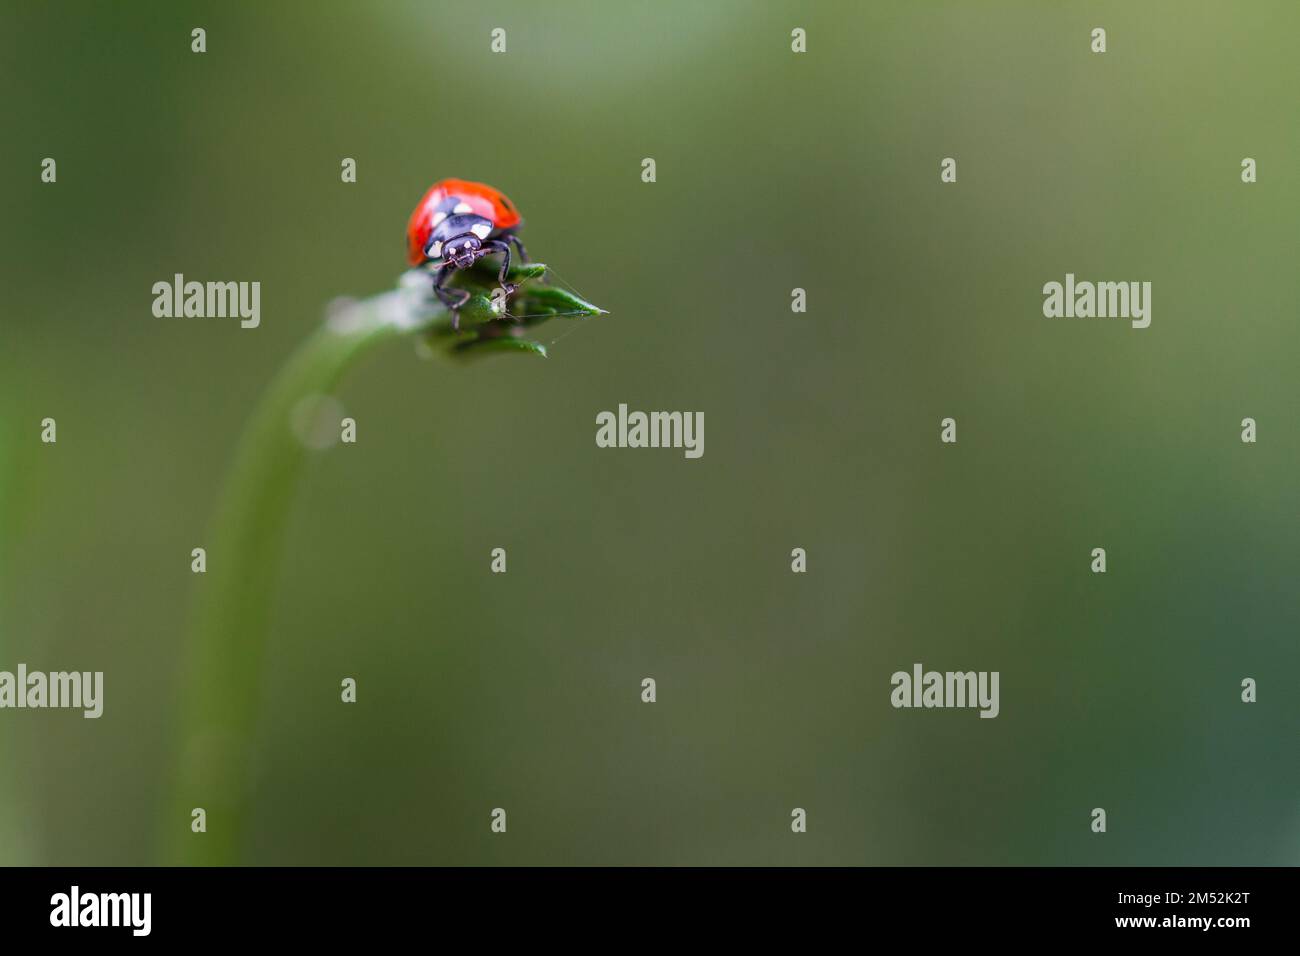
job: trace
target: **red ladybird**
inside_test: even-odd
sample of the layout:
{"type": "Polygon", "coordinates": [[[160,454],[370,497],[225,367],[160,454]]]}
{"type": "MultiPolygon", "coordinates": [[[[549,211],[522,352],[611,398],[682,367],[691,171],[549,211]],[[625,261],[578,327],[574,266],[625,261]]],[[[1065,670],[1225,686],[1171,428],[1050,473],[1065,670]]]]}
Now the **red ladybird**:
{"type": "Polygon", "coordinates": [[[527,261],[526,249],[514,231],[523,223],[512,201],[500,191],[486,184],[456,179],[443,179],[431,187],[411,214],[407,229],[407,252],[410,265],[436,269],[434,292],[453,313],[453,328],[458,324],[458,311],[470,297],[469,291],[444,288],[454,270],[467,268],[481,257],[499,252],[504,256],[498,279],[508,296],[516,289],[506,281],[510,265],[510,245],[514,244],[522,260],[527,261]]]}

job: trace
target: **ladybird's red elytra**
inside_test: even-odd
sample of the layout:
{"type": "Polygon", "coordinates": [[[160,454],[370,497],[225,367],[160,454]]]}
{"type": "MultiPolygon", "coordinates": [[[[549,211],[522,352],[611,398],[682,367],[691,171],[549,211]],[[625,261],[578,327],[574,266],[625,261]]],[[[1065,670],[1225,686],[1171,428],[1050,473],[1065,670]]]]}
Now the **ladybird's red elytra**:
{"type": "Polygon", "coordinates": [[[509,271],[511,245],[516,248],[522,261],[528,261],[523,245],[514,231],[523,223],[517,208],[503,192],[486,184],[461,179],[443,179],[428,190],[411,215],[407,229],[407,254],[410,265],[435,267],[434,293],[453,312],[453,327],[458,326],[458,310],[470,297],[468,290],[447,289],[444,284],[455,270],[467,268],[483,256],[498,253],[503,256],[499,279],[508,296],[515,288],[505,281],[509,271]]]}
{"type": "Polygon", "coordinates": [[[511,230],[519,226],[522,220],[515,206],[504,193],[486,184],[458,179],[444,179],[434,184],[426,193],[411,215],[407,230],[407,247],[409,264],[416,267],[428,258],[425,253],[434,230],[440,222],[439,213],[450,213],[444,207],[452,200],[460,200],[449,205],[452,210],[457,209],[462,204],[469,208],[465,211],[487,220],[495,231],[511,230]]]}

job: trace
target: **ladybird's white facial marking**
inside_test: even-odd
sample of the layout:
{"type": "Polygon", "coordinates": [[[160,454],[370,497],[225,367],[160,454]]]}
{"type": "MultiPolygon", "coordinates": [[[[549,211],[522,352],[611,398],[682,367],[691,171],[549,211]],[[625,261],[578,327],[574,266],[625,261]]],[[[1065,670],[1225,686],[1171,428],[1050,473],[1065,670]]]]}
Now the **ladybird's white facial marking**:
{"type": "Polygon", "coordinates": [[[439,257],[442,252],[442,241],[437,241],[430,247],[429,254],[432,257],[439,257]]]}
{"type": "Polygon", "coordinates": [[[488,224],[475,224],[470,227],[472,233],[480,239],[485,239],[492,229],[488,224]]]}
{"type": "Polygon", "coordinates": [[[467,214],[472,212],[472,207],[466,203],[462,202],[454,206],[453,213],[459,215],[467,214]]]}
{"type": "Polygon", "coordinates": [[[447,218],[447,213],[443,212],[437,212],[433,218],[431,227],[435,228],[442,223],[441,222],[447,218]]]}

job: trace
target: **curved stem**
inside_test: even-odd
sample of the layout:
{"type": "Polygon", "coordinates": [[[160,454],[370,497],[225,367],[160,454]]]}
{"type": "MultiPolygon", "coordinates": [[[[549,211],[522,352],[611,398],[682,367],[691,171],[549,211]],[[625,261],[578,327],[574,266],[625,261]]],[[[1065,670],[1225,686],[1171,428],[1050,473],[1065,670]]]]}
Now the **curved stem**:
{"type": "Polygon", "coordinates": [[[302,400],[329,393],[361,355],[382,341],[427,330],[446,314],[442,309],[416,305],[400,289],[347,305],[337,310],[291,357],[261,398],[241,441],[206,543],[207,573],[196,577],[198,591],[190,638],[188,668],[182,675],[182,715],[174,792],[163,816],[167,862],[213,865],[234,864],[241,858],[249,808],[252,764],[268,633],[283,536],[306,449],[293,432],[292,417],[302,400]],[[206,811],[206,832],[192,832],[193,809],[206,811]]]}
{"type": "MultiPolygon", "coordinates": [[[[518,324],[505,322],[492,296],[495,274],[463,270],[456,278],[472,294],[459,312],[460,332],[452,330],[449,312],[429,297],[428,272],[411,270],[397,290],[338,308],[289,360],[262,397],[242,437],[206,542],[207,572],[195,579],[198,592],[190,637],[188,669],[182,676],[182,707],[176,780],[163,814],[164,858],[169,862],[227,866],[241,860],[252,787],[250,769],[253,762],[266,647],[283,536],[306,450],[293,431],[293,417],[301,402],[328,394],[362,354],[387,339],[426,334],[450,355],[465,357],[511,351],[546,356],[545,346],[522,336],[524,329],[555,315],[588,316],[605,312],[575,294],[549,286],[531,289],[515,298],[522,317],[518,324]],[[193,832],[193,810],[203,808],[206,831],[193,832]]],[[[519,285],[545,276],[547,266],[532,262],[511,267],[509,279],[519,285]]]]}

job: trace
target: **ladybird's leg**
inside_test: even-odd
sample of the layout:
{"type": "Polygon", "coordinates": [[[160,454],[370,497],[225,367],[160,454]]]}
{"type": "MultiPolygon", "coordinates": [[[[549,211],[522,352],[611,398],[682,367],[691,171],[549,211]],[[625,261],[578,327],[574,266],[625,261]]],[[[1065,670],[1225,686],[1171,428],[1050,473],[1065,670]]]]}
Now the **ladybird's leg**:
{"type": "Polygon", "coordinates": [[[511,262],[511,256],[509,243],[499,240],[490,240],[484,244],[485,255],[495,252],[499,252],[503,255],[503,259],[498,276],[499,283],[508,296],[517,291],[517,287],[507,281],[511,262]]]}
{"type": "MultiPolygon", "coordinates": [[[[516,247],[521,263],[527,263],[531,261],[519,236],[511,232],[503,234],[502,238],[513,244],[516,247]]],[[[549,270],[540,277],[540,281],[544,283],[550,283],[551,279],[549,270]]]]}
{"type": "Polygon", "coordinates": [[[452,290],[445,288],[444,284],[449,277],[452,271],[452,267],[448,265],[442,265],[434,275],[433,291],[437,298],[447,307],[451,307],[454,294],[452,290]]]}
{"type": "Polygon", "coordinates": [[[458,290],[446,288],[444,284],[455,270],[452,265],[443,265],[436,275],[433,288],[437,298],[452,312],[452,327],[454,331],[459,329],[459,311],[470,299],[472,293],[464,289],[458,290]]]}
{"type": "Polygon", "coordinates": [[[518,253],[519,257],[521,263],[528,263],[530,259],[522,242],[518,235],[512,232],[503,234],[503,238],[514,245],[518,253]]]}
{"type": "MultiPolygon", "coordinates": [[[[509,244],[500,240],[490,240],[483,244],[480,255],[490,255],[498,252],[503,255],[503,261],[498,274],[499,285],[504,291],[507,297],[514,294],[518,290],[518,286],[507,281],[511,261],[509,244]]],[[[507,311],[506,316],[518,322],[523,320],[518,317],[510,316],[507,311]]]]}

